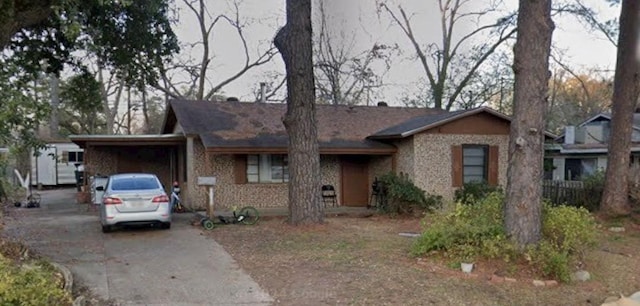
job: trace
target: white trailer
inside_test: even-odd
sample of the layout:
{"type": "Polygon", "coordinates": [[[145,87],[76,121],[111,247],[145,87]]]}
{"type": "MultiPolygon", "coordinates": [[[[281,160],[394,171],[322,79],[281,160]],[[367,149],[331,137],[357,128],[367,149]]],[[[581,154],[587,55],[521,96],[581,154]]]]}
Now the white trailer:
{"type": "Polygon", "coordinates": [[[73,143],[51,143],[40,149],[37,154],[32,154],[31,161],[31,184],[36,185],[51,186],[76,184],[75,172],[77,163],[80,166],[84,161],[84,152],[79,146],[73,143]]]}

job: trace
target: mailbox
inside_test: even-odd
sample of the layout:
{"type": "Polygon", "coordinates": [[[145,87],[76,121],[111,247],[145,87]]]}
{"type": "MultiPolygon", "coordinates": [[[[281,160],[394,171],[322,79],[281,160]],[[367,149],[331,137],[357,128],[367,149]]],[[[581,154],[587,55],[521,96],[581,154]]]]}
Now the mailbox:
{"type": "Polygon", "coordinates": [[[198,177],[197,180],[197,185],[204,186],[214,186],[216,183],[216,177],[198,177]]]}

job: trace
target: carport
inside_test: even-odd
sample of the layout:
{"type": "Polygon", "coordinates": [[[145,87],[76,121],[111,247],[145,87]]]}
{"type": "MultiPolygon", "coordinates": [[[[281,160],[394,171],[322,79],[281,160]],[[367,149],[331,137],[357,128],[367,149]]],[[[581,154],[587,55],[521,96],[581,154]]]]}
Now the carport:
{"type": "Polygon", "coordinates": [[[157,175],[167,189],[173,181],[184,182],[186,174],[186,156],[185,152],[186,138],[180,134],[163,134],[161,135],[73,135],[68,138],[77,145],[84,149],[85,186],[89,184],[89,177],[96,175],[109,175],[117,173],[134,172],[152,173],[157,175]]]}

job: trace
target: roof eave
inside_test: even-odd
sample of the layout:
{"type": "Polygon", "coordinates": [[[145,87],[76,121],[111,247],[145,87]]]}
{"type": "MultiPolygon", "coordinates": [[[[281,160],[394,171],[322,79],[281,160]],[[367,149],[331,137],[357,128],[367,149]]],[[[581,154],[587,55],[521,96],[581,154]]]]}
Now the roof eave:
{"type": "Polygon", "coordinates": [[[366,139],[373,140],[385,140],[402,139],[406,137],[401,134],[392,134],[390,135],[371,135],[366,137],[366,139]]]}
{"type": "Polygon", "coordinates": [[[511,120],[507,116],[495,111],[485,107],[481,107],[467,111],[464,111],[452,116],[430,124],[408,131],[404,132],[400,134],[403,138],[423,132],[431,129],[466,117],[480,113],[485,111],[502,118],[509,121],[511,120]]]}
{"type": "Polygon", "coordinates": [[[87,145],[115,145],[115,144],[124,146],[129,145],[134,145],[149,144],[147,145],[158,144],[164,145],[173,144],[178,144],[183,143],[185,139],[183,135],[179,134],[154,134],[152,135],[70,135],[69,138],[72,142],[83,148],[87,145]]]}
{"type": "MultiPolygon", "coordinates": [[[[210,147],[206,148],[206,152],[217,154],[288,154],[288,147],[210,147]]],[[[376,155],[390,155],[397,152],[397,148],[393,147],[385,148],[356,148],[344,147],[340,148],[332,147],[319,147],[319,154],[330,155],[346,155],[353,154],[376,155]]]]}

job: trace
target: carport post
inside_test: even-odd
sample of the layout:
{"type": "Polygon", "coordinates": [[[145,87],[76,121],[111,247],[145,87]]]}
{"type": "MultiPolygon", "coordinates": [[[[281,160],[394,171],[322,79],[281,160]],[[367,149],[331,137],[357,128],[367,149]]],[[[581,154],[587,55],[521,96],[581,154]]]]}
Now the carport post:
{"type": "Polygon", "coordinates": [[[207,215],[209,219],[213,220],[214,216],[214,187],[216,183],[216,177],[198,177],[197,180],[197,184],[201,186],[208,186],[209,188],[209,199],[207,209],[207,215]]]}
{"type": "Polygon", "coordinates": [[[213,220],[214,214],[214,186],[212,185],[210,186],[209,187],[209,195],[208,212],[208,216],[210,220],[213,220]]]}
{"type": "Polygon", "coordinates": [[[188,136],[186,143],[186,171],[187,179],[186,190],[187,190],[185,202],[193,205],[193,201],[195,201],[195,185],[192,184],[195,179],[194,166],[194,137],[188,136]]]}

